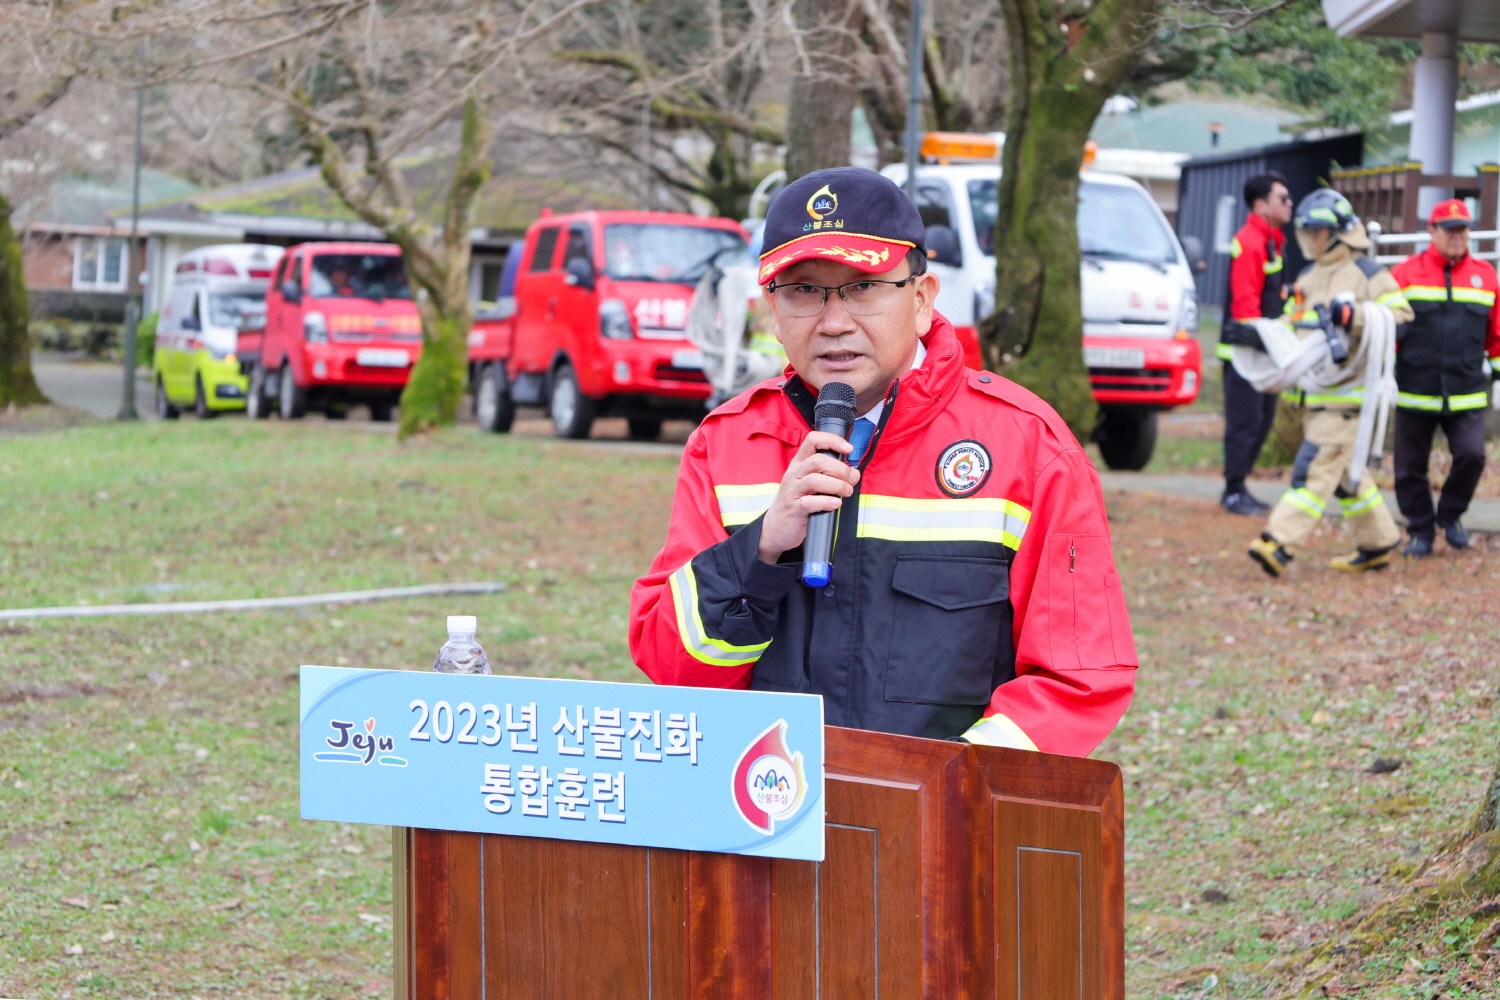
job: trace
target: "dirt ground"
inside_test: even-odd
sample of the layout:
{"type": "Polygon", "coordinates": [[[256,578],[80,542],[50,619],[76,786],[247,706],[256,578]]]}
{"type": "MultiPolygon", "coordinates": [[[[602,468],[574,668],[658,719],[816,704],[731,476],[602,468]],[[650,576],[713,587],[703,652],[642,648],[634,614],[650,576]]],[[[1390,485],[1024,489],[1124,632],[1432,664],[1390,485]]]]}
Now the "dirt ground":
{"type": "MultiPolygon", "coordinates": [[[[1141,660],[1136,697],[1122,724],[1095,755],[1122,763],[1127,776],[1128,977],[1131,997],[1278,996],[1300,985],[1289,962],[1311,943],[1339,940],[1351,921],[1389,893],[1421,857],[1463,826],[1477,804],[1494,761],[1500,539],[1479,538],[1469,552],[1440,551],[1433,559],[1352,578],[1327,569],[1327,558],[1354,548],[1341,522],[1325,523],[1284,580],[1271,581],[1243,553],[1261,523],[1227,515],[1209,503],[1119,494],[1108,497],[1113,535],[1141,660]]],[[[1328,995],[1432,997],[1494,995],[1500,987],[1495,956],[1468,954],[1472,935],[1457,910],[1449,928],[1422,925],[1372,962],[1330,984],[1328,995]]]]}

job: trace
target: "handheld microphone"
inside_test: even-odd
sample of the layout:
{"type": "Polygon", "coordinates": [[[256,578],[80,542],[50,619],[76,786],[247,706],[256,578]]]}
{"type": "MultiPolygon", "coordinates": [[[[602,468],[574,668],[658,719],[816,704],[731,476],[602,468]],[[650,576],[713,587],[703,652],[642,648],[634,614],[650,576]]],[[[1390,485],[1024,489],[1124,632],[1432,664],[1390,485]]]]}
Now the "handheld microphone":
{"type": "MultiPolygon", "coordinates": [[[[801,579],[808,587],[819,588],[828,586],[831,579],[831,562],[837,511],[823,511],[809,516],[804,547],[804,558],[801,579]]],[[[855,416],[856,394],[852,387],[842,382],[829,382],[822,387],[814,412],[816,430],[833,434],[845,440],[849,439],[855,416]]],[[[820,449],[820,453],[843,461],[846,457],[835,451],[820,449]]]]}

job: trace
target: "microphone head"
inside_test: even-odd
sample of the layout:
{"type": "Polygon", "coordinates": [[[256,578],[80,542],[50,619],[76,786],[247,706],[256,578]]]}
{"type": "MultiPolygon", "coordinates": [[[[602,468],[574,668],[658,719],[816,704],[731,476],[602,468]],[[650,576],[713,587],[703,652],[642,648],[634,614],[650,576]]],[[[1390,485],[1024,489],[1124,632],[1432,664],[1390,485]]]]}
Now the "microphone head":
{"type": "Polygon", "coordinates": [[[837,419],[852,423],[855,418],[856,393],[850,385],[837,381],[827,383],[821,388],[815,408],[815,421],[821,421],[825,419],[837,419]]]}

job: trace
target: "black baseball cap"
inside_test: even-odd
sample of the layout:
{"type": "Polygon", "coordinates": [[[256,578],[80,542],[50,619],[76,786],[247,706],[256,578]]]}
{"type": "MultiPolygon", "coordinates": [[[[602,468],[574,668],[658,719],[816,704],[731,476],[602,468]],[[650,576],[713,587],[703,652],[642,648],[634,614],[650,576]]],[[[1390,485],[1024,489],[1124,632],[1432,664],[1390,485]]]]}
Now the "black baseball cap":
{"type": "Polygon", "coordinates": [[[875,171],[855,166],[821,170],[805,175],[779,191],[769,207],[764,225],[759,280],[764,285],[789,265],[808,258],[835,260],[870,274],[891,270],[913,247],[925,252],[925,228],[915,205],[893,181],[875,171]]]}

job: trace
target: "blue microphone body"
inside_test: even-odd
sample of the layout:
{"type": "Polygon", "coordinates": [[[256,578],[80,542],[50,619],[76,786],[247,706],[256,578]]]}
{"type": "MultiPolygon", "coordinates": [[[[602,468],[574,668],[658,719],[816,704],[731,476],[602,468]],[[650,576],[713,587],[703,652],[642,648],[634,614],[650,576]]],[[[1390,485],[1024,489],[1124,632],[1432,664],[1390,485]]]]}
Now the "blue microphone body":
{"type": "MultiPolygon", "coordinates": [[[[825,588],[831,583],[832,555],[837,523],[837,510],[815,513],[809,517],[804,547],[804,559],[801,577],[803,584],[813,588],[825,588]]],[[[820,432],[830,433],[844,440],[849,439],[855,417],[855,394],[853,388],[844,383],[830,382],[822,387],[815,409],[815,429],[820,432]]],[[[846,457],[834,451],[820,449],[820,453],[842,460],[846,457]]]]}

